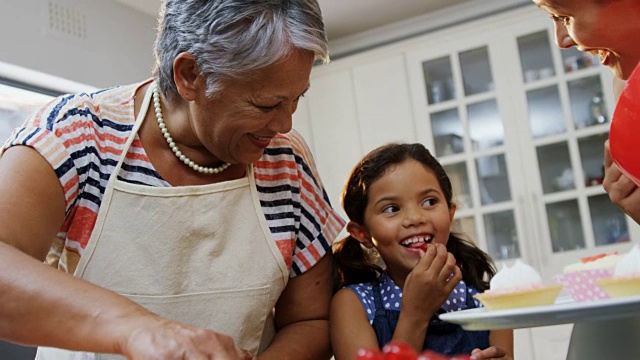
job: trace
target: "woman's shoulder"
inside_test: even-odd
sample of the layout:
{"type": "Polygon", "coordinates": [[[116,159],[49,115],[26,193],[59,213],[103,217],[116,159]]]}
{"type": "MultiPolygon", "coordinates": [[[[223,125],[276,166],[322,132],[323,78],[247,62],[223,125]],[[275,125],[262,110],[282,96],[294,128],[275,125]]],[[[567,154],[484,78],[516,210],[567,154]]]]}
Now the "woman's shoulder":
{"type": "Polygon", "coordinates": [[[133,84],[102,89],[91,92],[83,92],[58,96],[39,110],[33,118],[32,126],[52,129],[79,121],[85,121],[95,127],[129,125],[134,122],[133,113],[133,102],[135,98],[135,90],[139,84],[133,84]]]}
{"type": "Polygon", "coordinates": [[[264,152],[260,160],[253,165],[261,171],[285,171],[289,172],[293,171],[305,178],[308,178],[319,187],[321,186],[319,175],[310,149],[303,137],[296,130],[292,130],[288,133],[284,134],[279,134],[273,138],[271,142],[264,152]]]}
{"type": "Polygon", "coordinates": [[[298,159],[311,166],[316,166],[313,162],[313,157],[310,149],[306,141],[301,134],[295,130],[291,130],[290,132],[283,134],[279,134],[274,137],[269,145],[265,150],[265,156],[266,158],[278,156],[290,156],[298,159]]]}

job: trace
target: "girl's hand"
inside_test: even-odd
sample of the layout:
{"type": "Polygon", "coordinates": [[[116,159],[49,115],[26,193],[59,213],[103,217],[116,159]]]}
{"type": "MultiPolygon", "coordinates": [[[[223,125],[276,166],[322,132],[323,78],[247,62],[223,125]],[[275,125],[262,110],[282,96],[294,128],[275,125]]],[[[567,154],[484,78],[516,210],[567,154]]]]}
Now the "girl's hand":
{"type": "Polygon", "coordinates": [[[452,254],[448,253],[446,247],[441,244],[435,244],[430,246],[414,268],[407,277],[403,289],[403,294],[402,307],[403,311],[409,311],[416,316],[421,315],[422,320],[428,322],[432,316],[441,306],[461,279],[462,275],[460,269],[456,266],[456,261],[452,254]]]}
{"type": "Polygon", "coordinates": [[[490,359],[509,360],[513,360],[513,357],[506,352],[503,348],[496,346],[492,346],[484,350],[481,350],[477,348],[472,351],[470,358],[472,360],[486,360],[490,359]]]}

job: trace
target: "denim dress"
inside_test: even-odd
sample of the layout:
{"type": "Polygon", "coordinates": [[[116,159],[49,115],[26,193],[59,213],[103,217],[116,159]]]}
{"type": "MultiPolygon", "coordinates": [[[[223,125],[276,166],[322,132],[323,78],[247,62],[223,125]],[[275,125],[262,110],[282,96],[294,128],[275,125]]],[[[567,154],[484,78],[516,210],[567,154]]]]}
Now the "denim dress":
{"type": "MultiPolygon", "coordinates": [[[[484,349],[489,347],[489,331],[467,331],[458,325],[441,321],[437,315],[442,313],[467,309],[477,308],[482,306],[473,296],[477,290],[461,281],[452,292],[447,300],[430,321],[422,350],[431,350],[445,355],[470,354],[473,349],[477,348],[484,349]]],[[[348,286],[357,295],[366,311],[370,322],[374,328],[380,348],[393,339],[393,334],[397,325],[400,314],[402,291],[385,272],[378,282],[372,283],[352,285],[348,286]]]]}

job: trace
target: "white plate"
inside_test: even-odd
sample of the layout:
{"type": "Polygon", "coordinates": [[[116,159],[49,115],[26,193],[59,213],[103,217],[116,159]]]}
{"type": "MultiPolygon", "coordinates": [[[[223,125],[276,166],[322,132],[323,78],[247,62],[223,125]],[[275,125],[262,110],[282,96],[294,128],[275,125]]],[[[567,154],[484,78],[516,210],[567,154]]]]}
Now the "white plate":
{"type": "Polygon", "coordinates": [[[508,329],[524,328],[590,321],[608,320],[636,315],[640,315],[640,296],[629,297],[589,302],[567,302],[561,299],[553,305],[489,311],[484,308],[473,309],[447,313],[439,316],[441,320],[461,325],[465,330],[477,330],[508,329]]]}

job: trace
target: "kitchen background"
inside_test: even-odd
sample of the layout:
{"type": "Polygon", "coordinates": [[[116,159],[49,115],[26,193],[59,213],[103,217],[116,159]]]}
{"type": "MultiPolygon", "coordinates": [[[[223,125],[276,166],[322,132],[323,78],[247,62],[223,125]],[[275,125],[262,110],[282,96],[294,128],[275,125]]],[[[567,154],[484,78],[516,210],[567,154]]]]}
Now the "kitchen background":
{"type": "MultiPolygon", "coordinates": [[[[294,117],[294,127],[304,135],[313,151],[324,183],[335,207],[340,207],[339,198],[343,184],[356,161],[372,148],[390,141],[420,141],[433,150],[445,166],[454,183],[458,207],[455,228],[466,233],[493,256],[498,265],[520,258],[537,268],[548,282],[566,265],[588,255],[615,251],[624,252],[640,240],[640,228],[610,203],[602,188],[602,151],[614,105],[610,87],[612,75],[593,58],[572,50],[561,51],[555,48],[550,20],[528,0],[319,0],[325,17],[333,62],[313,68],[311,88],[294,117]]],[[[0,0],[0,142],[4,140],[31,110],[57,94],[80,91],[133,82],[149,77],[159,0],[0,0]]],[[[516,351],[518,360],[565,359],[571,325],[516,330],[516,351]]],[[[32,349],[0,344],[0,359],[33,359],[32,349]]]]}

